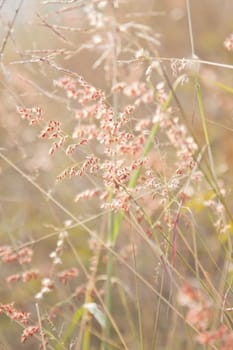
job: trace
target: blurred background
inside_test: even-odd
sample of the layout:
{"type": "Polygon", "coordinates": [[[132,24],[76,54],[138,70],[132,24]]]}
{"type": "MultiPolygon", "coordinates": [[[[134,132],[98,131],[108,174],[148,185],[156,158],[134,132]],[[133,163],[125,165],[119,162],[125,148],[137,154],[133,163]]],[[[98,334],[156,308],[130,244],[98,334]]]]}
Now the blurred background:
{"type": "MultiPolygon", "coordinates": [[[[39,140],[40,129],[36,126],[29,126],[26,120],[21,120],[16,110],[17,106],[33,107],[40,106],[47,120],[54,119],[61,120],[66,131],[71,132],[75,124],[73,116],[76,104],[63,101],[60,93],[52,83],[64,74],[37,59],[51,54],[59,65],[80,74],[89,82],[109,94],[112,86],[111,69],[108,65],[108,56],[100,58],[113,39],[111,21],[102,23],[103,17],[112,16],[111,8],[105,7],[105,1],[77,1],[69,2],[29,0],[22,2],[14,0],[0,0],[0,45],[2,49],[0,73],[0,151],[10,162],[0,159],[0,246],[11,245],[16,248],[27,242],[35,241],[32,266],[38,269],[44,277],[52,267],[50,255],[56,246],[58,232],[74,222],[69,223],[70,218],[46,197],[46,193],[54,195],[59,202],[83,221],[100,213],[98,201],[84,202],[81,206],[74,203],[75,195],[87,186],[87,179],[70,179],[56,184],[56,178],[70,162],[60,153],[52,159],[48,154],[51,142],[39,140]],[[44,192],[32,185],[19,171],[17,167],[27,174],[44,192]],[[91,15],[94,7],[99,15],[91,15]],[[46,234],[51,237],[40,241],[46,234]],[[67,54],[60,53],[59,49],[64,49],[67,54]]],[[[226,190],[225,199],[232,212],[233,144],[233,98],[227,87],[232,87],[233,75],[233,53],[224,48],[224,41],[233,31],[232,20],[233,0],[190,0],[191,8],[195,54],[202,60],[214,63],[199,65],[206,116],[217,175],[224,182],[226,190]]],[[[128,23],[139,23],[149,27],[154,42],[136,35],[135,31],[142,28],[132,29],[130,38],[122,39],[122,52],[119,56],[119,81],[125,79],[129,82],[144,79],[145,66],[142,62],[123,63],[135,59],[135,53],[141,50],[152,52],[154,57],[160,57],[170,80],[174,82],[174,73],[171,68],[171,60],[192,57],[185,0],[145,0],[141,1],[121,0],[114,11],[117,20],[122,26],[128,23]]],[[[40,289],[40,280],[35,280],[26,285],[22,283],[5,283],[7,277],[25,269],[16,262],[9,264],[1,262],[0,275],[0,303],[15,301],[17,307],[35,315],[35,295],[40,289]]],[[[5,350],[12,349],[37,349],[37,343],[31,340],[21,345],[19,341],[22,329],[0,314],[0,348],[5,350]]],[[[178,96],[195,134],[201,143],[205,143],[199,114],[193,106],[193,89],[190,83],[180,89],[178,96]]],[[[54,308],[65,314],[67,323],[74,307],[73,301],[64,305],[58,303],[71,295],[77,286],[71,283],[48,297],[41,307],[43,314],[54,308]]],[[[151,320],[154,306],[153,293],[140,285],[145,341],[145,349],[150,349],[150,336],[154,326],[151,320]]],[[[160,282],[156,276],[159,263],[142,244],[138,257],[138,268],[153,285],[160,282]]],[[[200,234],[203,240],[211,246],[211,250],[220,265],[223,258],[218,238],[212,234],[212,226],[203,212],[199,217],[201,225],[200,234]]],[[[91,255],[87,233],[82,229],[74,227],[70,232],[84,264],[88,265],[91,255]]],[[[169,311],[166,305],[162,305],[156,349],[169,349],[169,340],[163,340],[168,327],[169,311]]],[[[116,275],[120,280],[125,281],[126,294],[130,296],[129,309],[134,309],[135,300],[130,290],[135,278],[119,264],[116,275]]],[[[130,328],[123,319],[123,311],[114,289],[116,318],[124,335],[130,333],[130,328]]],[[[203,248],[200,252],[202,261],[210,274],[215,274],[214,266],[203,248]]],[[[189,349],[181,332],[177,334],[177,343],[172,349],[189,349]]],[[[75,265],[67,246],[64,250],[64,268],[75,265]]],[[[94,219],[87,225],[93,230],[99,230],[100,220],[94,219]]],[[[118,244],[118,252],[130,242],[124,236],[118,244]]],[[[85,278],[81,272],[77,284],[83,285],[85,278]]],[[[168,281],[163,293],[168,297],[169,285],[168,281]]],[[[137,349],[137,344],[132,340],[130,349],[137,349]]],[[[104,273],[106,267],[102,264],[98,273],[104,273]]],[[[98,349],[98,340],[93,345],[93,349],[98,349]]],[[[64,320],[57,326],[61,331],[64,320]]]]}

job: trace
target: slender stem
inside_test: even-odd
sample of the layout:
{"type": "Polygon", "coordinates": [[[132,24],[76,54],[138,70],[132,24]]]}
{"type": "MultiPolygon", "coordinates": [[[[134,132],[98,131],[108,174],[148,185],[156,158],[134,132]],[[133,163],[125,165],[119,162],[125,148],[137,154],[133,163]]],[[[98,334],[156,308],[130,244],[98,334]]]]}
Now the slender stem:
{"type": "Polygon", "coordinates": [[[10,24],[9,25],[8,30],[3,40],[0,50],[0,59],[2,58],[3,54],[4,51],[9,38],[13,30],[14,25],[20,10],[21,10],[22,7],[25,0],[21,0],[19,3],[18,7],[16,8],[14,16],[10,24]]]}
{"type": "MultiPolygon", "coordinates": [[[[112,278],[113,268],[113,256],[111,251],[108,251],[107,260],[107,267],[106,272],[107,276],[106,283],[106,296],[105,301],[107,310],[109,314],[111,314],[112,302],[111,282],[112,278]]],[[[115,18],[114,7],[113,9],[113,25],[112,34],[114,46],[113,47],[113,57],[112,68],[113,72],[112,79],[112,87],[117,83],[117,24],[115,18]]],[[[111,336],[111,326],[110,321],[108,317],[106,317],[105,336],[106,340],[104,343],[104,350],[109,350],[110,346],[108,341],[111,336]]],[[[114,214],[111,210],[108,217],[108,244],[111,244],[111,239],[113,227],[114,218],[114,214]]],[[[113,93],[113,101],[114,119],[117,120],[118,110],[119,106],[118,95],[113,93]]],[[[112,194],[110,191],[110,201],[112,198],[112,194]]],[[[116,160],[114,155],[113,160],[116,160]]],[[[113,146],[114,148],[114,143],[113,146]]]]}
{"type": "Polygon", "coordinates": [[[189,33],[191,48],[192,58],[196,57],[195,56],[194,42],[193,33],[192,24],[191,13],[190,4],[190,0],[186,0],[186,4],[188,20],[189,33]]]}
{"type": "Polygon", "coordinates": [[[37,302],[36,304],[36,309],[38,321],[40,332],[42,345],[42,349],[45,350],[46,350],[46,346],[44,337],[42,325],[40,313],[39,306],[37,302]]]}
{"type": "MultiPolygon", "coordinates": [[[[220,190],[218,186],[217,176],[215,170],[213,157],[209,139],[208,130],[206,122],[206,118],[204,108],[202,96],[200,86],[198,83],[196,86],[198,104],[201,117],[202,125],[205,138],[205,141],[207,145],[210,168],[211,174],[214,180],[215,186],[216,187],[215,191],[219,198],[223,197],[222,196],[220,192],[220,190]]],[[[228,242],[229,252],[232,252],[232,244],[231,239],[228,234],[227,240],[228,242]]]]}
{"type": "MultiPolygon", "coordinates": [[[[112,301],[112,297],[111,282],[113,267],[113,255],[111,251],[108,252],[107,261],[107,268],[106,293],[105,301],[106,307],[109,313],[111,313],[112,301]]],[[[104,344],[104,349],[107,350],[109,349],[109,344],[108,339],[110,339],[111,333],[111,326],[108,318],[106,318],[105,337],[107,341],[104,344]]],[[[109,226],[108,230],[109,234],[109,238],[110,240],[110,235],[112,231],[112,227],[114,218],[112,212],[110,212],[109,215],[109,226]]]]}
{"type": "Polygon", "coordinates": [[[208,128],[207,127],[205,114],[203,102],[201,92],[199,83],[197,81],[196,87],[197,97],[200,114],[201,118],[202,126],[204,134],[205,140],[207,147],[209,159],[210,167],[212,174],[212,175],[214,179],[216,183],[217,181],[216,174],[215,174],[213,158],[212,154],[208,132],[208,128]]]}
{"type": "MultiPolygon", "coordinates": [[[[138,279],[136,275],[133,277],[135,277],[136,295],[137,312],[138,318],[139,339],[140,346],[140,350],[142,350],[144,349],[143,336],[142,319],[141,307],[140,305],[139,292],[138,279]]],[[[133,259],[135,271],[137,270],[136,259],[134,242],[131,242],[131,243],[133,247],[133,259]]]]}

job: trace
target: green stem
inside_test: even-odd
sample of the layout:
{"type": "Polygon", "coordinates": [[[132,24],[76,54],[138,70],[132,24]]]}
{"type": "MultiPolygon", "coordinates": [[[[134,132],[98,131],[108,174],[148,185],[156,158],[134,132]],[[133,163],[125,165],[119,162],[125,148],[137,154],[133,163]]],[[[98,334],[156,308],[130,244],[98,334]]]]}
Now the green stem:
{"type": "Polygon", "coordinates": [[[196,89],[198,104],[201,117],[202,126],[204,134],[205,140],[207,146],[209,161],[211,172],[215,183],[217,183],[217,179],[214,167],[214,163],[211,148],[210,143],[207,126],[204,108],[203,101],[201,93],[200,86],[198,82],[196,82],[196,89]]]}
{"type": "MultiPolygon", "coordinates": [[[[211,174],[215,184],[215,189],[216,193],[221,200],[222,196],[218,186],[217,177],[215,170],[213,157],[211,148],[210,143],[207,126],[205,113],[203,101],[200,88],[200,86],[197,82],[196,87],[197,97],[198,101],[199,109],[201,117],[202,125],[206,143],[208,148],[208,153],[210,168],[211,174]]],[[[230,237],[228,233],[227,240],[228,244],[229,252],[232,252],[232,243],[230,237]]]]}
{"type": "MultiPolygon", "coordinates": [[[[116,216],[112,227],[111,238],[111,243],[114,244],[119,232],[123,218],[123,213],[121,210],[116,216]]],[[[158,131],[159,126],[156,122],[153,127],[146,144],[144,149],[143,156],[143,158],[147,156],[152,146],[155,137],[158,131]]],[[[133,174],[129,182],[129,183],[128,187],[132,189],[133,188],[135,187],[141,172],[141,167],[139,167],[133,174]]]]}
{"type": "Polygon", "coordinates": [[[84,334],[82,348],[84,349],[82,350],[86,350],[90,349],[90,325],[89,323],[86,327],[84,334]]]}
{"type": "MultiPolygon", "coordinates": [[[[115,215],[112,213],[109,214],[109,228],[108,243],[113,247],[115,243],[120,230],[121,225],[124,217],[123,211],[119,211],[117,215],[115,215]]],[[[112,253],[110,250],[108,254],[107,269],[106,296],[105,300],[107,309],[110,313],[111,309],[111,281],[113,265],[113,258],[112,253]]],[[[159,123],[155,123],[152,128],[151,132],[146,143],[145,147],[143,151],[143,159],[147,156],[151,149],[156,135],[159,129],[159,123]]],[[[129,182],[128,186],[131,190],[135,187],[140,176],[142,167],[139,167],[133,174],[129,182]]],[[[173,98],[173,91],[171,91],[162,107],[162,111],[165,112],[169,107],[173,98]]],[[[107,340],[111,337],[111,332],[110,323],[107,317],[106,322],[105,335],[107,340]]],[[[182,80],[182,77],[179,77],[175,82],[173,88],[174,92],[176,90],[182,80]]],[[[105,342],[104,345],[104,350],[109,350],[109,344],[105,342]]],[[[114,100],[114,108],[117,109],[118,101],[114,100]]]]}
{"type": "MultiPolygon", "coordinates": [[[[113,264],[113,255],[110,249],[107,256],[107,267],[106,271],[107,275],[106,286],[106,291],[105,304],[109,314],[111,314],[112,304],[111,282],[112,278],[113,264]]],[[[112,87],[117,83],[117,21],[116,23],[114,8],[113,9],[113,30],[112,32],[114,45],[113,54],[113,68],[112,87]]],[[[104,345],[104,350],[109,350],[110,348],[108,340],[110,339],[111,335],[111,328],[110,321],[108,317],[106,317],[105,336],[106,340],[103,345],[104,345]]],[[[112,229],[114,218],[114,213],[110,211],[108,219],[108,242],[110,245],[111,241],[112,229]]],[[[114,118],[116,121],[118,113],[119,105],[118,95],[114,93],[113,98],[113,102],[114,118]]],[[[110,201],[112,196],[112,194],[110,191],[110,201]]]]}
{"type": "MultiPolygon", "coordinates": [[[[111,251],[109,249],[107,257],[107,268],[106,293],[105,302],[108,312],[111,313],[112,302],[111,301],[111,281],[113,266],[113,256],[111,251]]],[[[107,317],[106,321],[105,334],[106,341],[104,344],[104,350],[109,350],[109,345],[108,340],[110,339],[111,335],[111,329],[109,320],[107,317]]],[[[111,236],[112,228],[114,216],[113,212],[109,212],[109,226],[108,230],[109,234],[109,242],[111,238],[111,236]]]]}

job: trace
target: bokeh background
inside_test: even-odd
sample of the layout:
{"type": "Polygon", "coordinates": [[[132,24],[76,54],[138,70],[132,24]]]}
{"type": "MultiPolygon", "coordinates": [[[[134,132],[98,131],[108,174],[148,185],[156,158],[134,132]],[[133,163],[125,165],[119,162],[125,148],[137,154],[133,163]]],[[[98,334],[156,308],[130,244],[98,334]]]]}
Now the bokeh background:
{"type": "MultiPolygon", "coordinates": [[[[111,88],[111,81],[103,62],[95,69],[95,62],[100,56],[106,42],[93,43],[93,32],[111,41],[101,28],[89,27],[89,18],[84,6],[75,7],[75,3],[64,6],[58,2],[54,4],[44,1],[25,0],[19,12],[3,53],[0,70],[0,151],[17,167],[21,169],[47,193],[53,194],[64,207],[76,214],[81,221],[99,213],[98,202],[84,203],[80,206],[74,203],[74,195],[87,185],[85,180],[72,179],[56,184],[56,177],[69,163],[62,154],[52,158],[48,156],[49,142],[38,140],[38,128],[30,126],[16,113],[16,106],[40,106],[45,113],[47,119],[61,119],[64,127],[69,132],[75,123],[71,117],[73,106],[56,100],[57,91],[52,82],[61,76],[58,72],[42,62],[36,62],[38,55],[35,50],[62,49],[78,51],[67,61],[61,54],[55,59],[60,65],[80,74],[95,86],[109,92],[111,88]],[[48,22],[58,26],[58,30],[64,37],[57,35],[43,22],[42,17],[48,22]],[[60,8],[74,6],[73,10],[59,12],[60,8]],[[69,31],[70,27],[77,29],[69,31]]],[[[29,241],[37,240],[60,229],[69,224],[67,215],[54,205],[10,164],[0,159],[0,245],[11,245],[16,247],[29,241]]],[[[224,181],[226,190],[225,199],[232,211],[233,145],[233,103],[232,94],[216,86],[217,82],[232,87],[233,71],[229,67],[201,64],[200,72],[203,82],[203,97],[217,176],[224,181]]],[[[120,23],[135,21],[150,27],[155,39],[160,42],[155,51],[155,55],[164,58],[186,58],[191,56],[186,6],[186,2],[182,0],[150,0],[136,1],[126,0],[121,2],[116,16],[120,23]]],[[[233,30],[232,22],[233,6],[232,0],[192,0],[191,5],[195,53],[202,60],[229,65],[233,65],[233,53],[226,50],[223,43],[233,30]]],[[[6,277],[22,270],[21,265],[0,263],[0,297],[1,303],[15,302],[17,306],[35,315],[35,302],[34,297],[40,288],[40,283],[36,281],[26,285],[19,283],[9,284],[5,282],[6,277]]],[[[0,348],[5,350],[12,349],[35,349],[37,344],[30,341],[22,346],[19,341],[22,329],[0,314],[0,348]]],[[[191,86],[185,86],[178,92],[178,96],[196,136],[204,145],[204,140],[200,117],[193,107],[193,90],[191,86]]],[[[46,275],[51,267],[49,255],[56,245],[56,236],[36,242],[33,259],[33,265],[46,275]]],[[[150,337],[153,327],[151,316],[154,305],[153,294],[142,286],[141,295],[145,341],[145,349],[150,348],[150,337]]],[[[1,0],[0,5],[0,47],[3,42],[19,2],[15,0],[1,0]]],[[[200,234],[205,242],[209,244],[221,267],[222,257],[221,245],[218,239],[212,232],[212,228],[205,216],[200,215],[200,234]]],[[[138,268],[152,284],[156,284],[156,271],[158,263],[146,250],[142,244],[138,257],[138,268]]],[[[79,228],[70,229],[71,235],[76,237],[76,245],[83,262],[88,265],[90,254],[87,232],[79,228]]],[[[157,344],[157,349],[165,349],[164,336],[168,331],[169,309],[162,305],[157,344]]],[[[45,312],[72,293],[74,285],[70,285],[47,299],[43,307],[45,312]]],[[[133,63],[122,69],[122,76],[127,73],[127,82],[140,79],[144,73],[141,63],[133,63]]],[[[126,286],[130,290],[135,278],[119,265],[117,269],[117,276],[127,282],[126,286]]],[[[116,294],[115,316],[123,331],[125,327],[123,311],[118,303],[116,294]]],[[[214,266],[209,258],[201,251],[201,258],[210,274],[215,274],[214,266]]],[[[177,334],[177,346],[172,349],[188,348],[183,337],[177,334]]],[[[73,264],[68,247],[64,253],[65,259],[64,268],[73,264]]],[[[169,60],[164,60],[163,64],[170,79],[174,79],[169,60]]],[[[62,310],[68,320],[73,306],[70,302],[62,310]]],[[[94,220],[88,225],[92,230],[99,226],[101,221],[94,220]]],[[[119,244],[119,251],[129,242],[124,236],[119,244]]],[[[133,295],[128,308],[133,308],[135,301],[133,295]]],[[[80,272],[79,281],[80,287],[85,279],[80,272]]],[[[168,296],[169,282],[163,293],[168,296]]],[[[121,59],[129,59],[130,51],[121,59]]],[[[142,48],[147,49],[146,44],[141,40],[142,48]]],[[[136,349],[138,345],[132,344],[130,349],[136,349]]],[[[104,274],[104,264],[99,270],[104,274]]],[[[98,341],[92,347],[98,349],[98,341]]],[[[199,198],[199,207],[203,199],[199,198]]]]}

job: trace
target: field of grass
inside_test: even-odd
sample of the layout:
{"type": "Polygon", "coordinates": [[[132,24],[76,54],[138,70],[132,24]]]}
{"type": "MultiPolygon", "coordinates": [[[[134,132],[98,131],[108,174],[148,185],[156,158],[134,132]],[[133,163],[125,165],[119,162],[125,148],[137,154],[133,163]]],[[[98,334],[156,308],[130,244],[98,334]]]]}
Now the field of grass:
{"type": "Polygon", "coordinates": [[[182,350],[233,350],[233,204],[233,136],[233,53],[232,0],[160,0],[156,1],[108,0],[0,0],[0,9],[0,282],[0,350],[182,350]]]}

